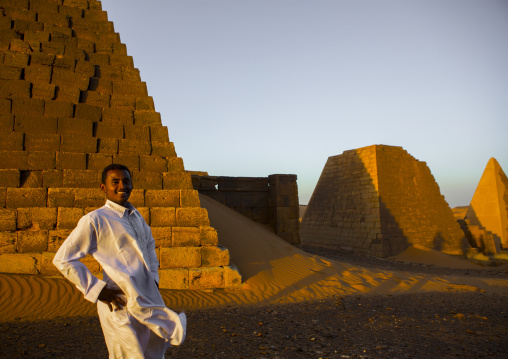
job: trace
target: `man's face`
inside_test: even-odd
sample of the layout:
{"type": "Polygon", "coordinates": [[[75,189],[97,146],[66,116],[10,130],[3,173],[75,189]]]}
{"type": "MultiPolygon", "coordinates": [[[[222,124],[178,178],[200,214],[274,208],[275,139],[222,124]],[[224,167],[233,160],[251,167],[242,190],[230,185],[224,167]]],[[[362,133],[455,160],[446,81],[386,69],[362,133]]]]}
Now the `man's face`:
{"type": "Polygon", "coordinates": [[[101,190],[106,194],[106,198],[111,201],[118,204],[123,206],[128,200],[130,196],[132,189],[132,185],[130,176],[128,171],[115,169],[107,171],[107,177],[105,183],[100,185],[101,190]]]}

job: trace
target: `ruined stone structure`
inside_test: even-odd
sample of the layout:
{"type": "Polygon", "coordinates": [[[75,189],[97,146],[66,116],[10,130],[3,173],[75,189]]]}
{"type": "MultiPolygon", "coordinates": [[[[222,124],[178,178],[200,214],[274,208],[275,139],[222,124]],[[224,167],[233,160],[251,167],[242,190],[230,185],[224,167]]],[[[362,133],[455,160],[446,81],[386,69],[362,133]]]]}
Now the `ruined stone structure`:
{"type": "Polygon", "coordinates": [[[368,147],[347,151],[340,155],[329,157],[314,191],[302,221],[300,233],[302,244],[310,244],[330,247],[351,249],[357,253],[383,257],[398,254],[412,244],[418,244],[437,249],[449,254],[462,254],[461,250],[465,240],[464,234],[455,219],[452,211],[441,194],[438,186],[425,162],[418,161],[400,147],[374,145],[368,147]]]}
{"type": "Polygon", "coordinates": [[[299,231],[299,206],[297,180],[297,175],[288,175],[276,174],[265,177],[239,177],[209,176],[205,173],[194,172],[192,177],[194,189],[208,196],[246,216],[256,222],[270,225],[277,235],[289,243],[294,244],[300,244],[299,231]]]}
{"type": "MultiPolygon", "coordinates": [[[[216,230],[211,228],[206,210],[201,208],[197,191],[193,189],[190,174],[185,172],[182,159],[178,157],[146,87],[111,22],[97,0],[0,0],[0,272],[54,275],[56,271],[52,264],[54,253],[84,214],[103,205],[106,200],[99,188],[101,170],[110,163],[122,163],[131,169],[134,188],[130,201],[138,208],[152,229],[161,266],[161,288],[188,289],[207,289],[233,286],[240,283],[239,273],[230,267],[228,250],[219,246],[216,230]]],[[[84,261],[94,273],[101,269],[92,257],[84,261]]]]}
{"type": "Polygon", "coordinates": [[[479,249],[486,254],[495,254],[508,249],[508,178],[495,158],[491,158],[486,167],[480,180],[470,204],[467,210],[465,220],[471,238],[472,246],[479,249]]]}

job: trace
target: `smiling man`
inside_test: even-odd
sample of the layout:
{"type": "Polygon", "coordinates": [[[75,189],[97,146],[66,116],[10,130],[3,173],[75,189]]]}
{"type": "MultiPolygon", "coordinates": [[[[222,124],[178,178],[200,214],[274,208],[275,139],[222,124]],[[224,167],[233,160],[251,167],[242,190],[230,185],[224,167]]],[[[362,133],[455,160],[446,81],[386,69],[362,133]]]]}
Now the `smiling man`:
{"type": "Polygon", "coordinates": [[[155,251],[155,242],[150,229],[139,212],[128,201],[133,188],[129,169],[125,165],[113,164],[103,169],[100,187],[106,197],[106,205],[83,216],[76,227],[62,245],[54,257],[53,263],[65,277],[75,284],[87,300],[97,303],[99,316],[110,358],[163,358],[168,346],[182,344],[186,334],[186,317],[184,313],[177,314],[166,307],[158,289],[158,262],[155,251]],[[80,260],[90,253],[103,267],[103,280],[96,278],[80,260]]]}

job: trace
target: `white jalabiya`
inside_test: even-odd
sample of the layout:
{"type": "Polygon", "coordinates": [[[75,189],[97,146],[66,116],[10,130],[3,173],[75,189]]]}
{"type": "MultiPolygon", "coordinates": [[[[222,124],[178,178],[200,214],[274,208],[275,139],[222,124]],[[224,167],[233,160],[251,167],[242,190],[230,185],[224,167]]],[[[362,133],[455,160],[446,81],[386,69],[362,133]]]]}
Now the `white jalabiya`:
{"type": "Polygon", "coordinates": [[[87,300],[98,304],[98,311],[109,352],[111,358],[162,358],[167,347],[182,344],[185,338],[187,321],[184,313],[178,314],[167,308],[155,283],[159,281],[158,270],[158,262],[155,252],[155,242],[150,229],[139,212],[127,202],[127,208],[108,200],[104,206],[83,216],[76,227],[62,245],[54,257],[53,263],[65,277],[75,284],[87,300]],[[124,292],[127,303],[125,308],[111,312],[106,304],[96,300],[104,286],[113,289],[120,289],[124,292]],[[78,260],[90,253],[103,268],[103,281],[95,277],[85,265],[78,260]]]}

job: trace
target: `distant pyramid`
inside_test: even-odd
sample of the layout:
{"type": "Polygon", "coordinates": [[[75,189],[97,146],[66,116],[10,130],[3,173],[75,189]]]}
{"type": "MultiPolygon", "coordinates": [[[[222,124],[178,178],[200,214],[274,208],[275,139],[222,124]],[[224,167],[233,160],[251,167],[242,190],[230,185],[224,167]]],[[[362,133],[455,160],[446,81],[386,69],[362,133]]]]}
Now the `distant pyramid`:
{"type": "Polygon", "coordinates": [[[398,254],[414,243],[437,249],[450,254],[461,254],[465,237],[450,208],[441,194],[438,186],[425,162],[418,161],[400,147],[381,145],[374,145],[368,147],[347,151],[341,155],[329,157],[309,203],[302,221],[300,235],[302,244],[313,244],[327,247],[348,248],[358,253],[384,257],[398,254]]]}
{"type": "MultiPolygon", "coordinates": [[[[161,287],[179,289],[205,289],[231,286],[240,280],[238,273],[230,267],[228,250],[218,245],[217,232],[210,226],[207,211],[201,207],[197,191],[193,190],[190,175],[184,169],[183,160],[178,156],[144,83],[130,56],[98,0],[0,0],[0,272],[55,274],[57,269],[51,264],[54,253],[84,214],[105,204],[105,197],[98,187],[101,171],[107,164],[120,163],[131,168],[134,187],[130,200],[138,209],[152,229],[161,266],[161,287]]],[[[98,263],[88,258],[85,263],[95,272],[100,270],[98,263]]]]}
{"type": "Polygon", "coordinates": [[[477,242],[477,246],[482,247],[489,253],[496,253],[501,249],[508,250],[508,178],[495,158],[491,158],[486,166],[467,211],[466,218],[470,230],[477,242]]]}

